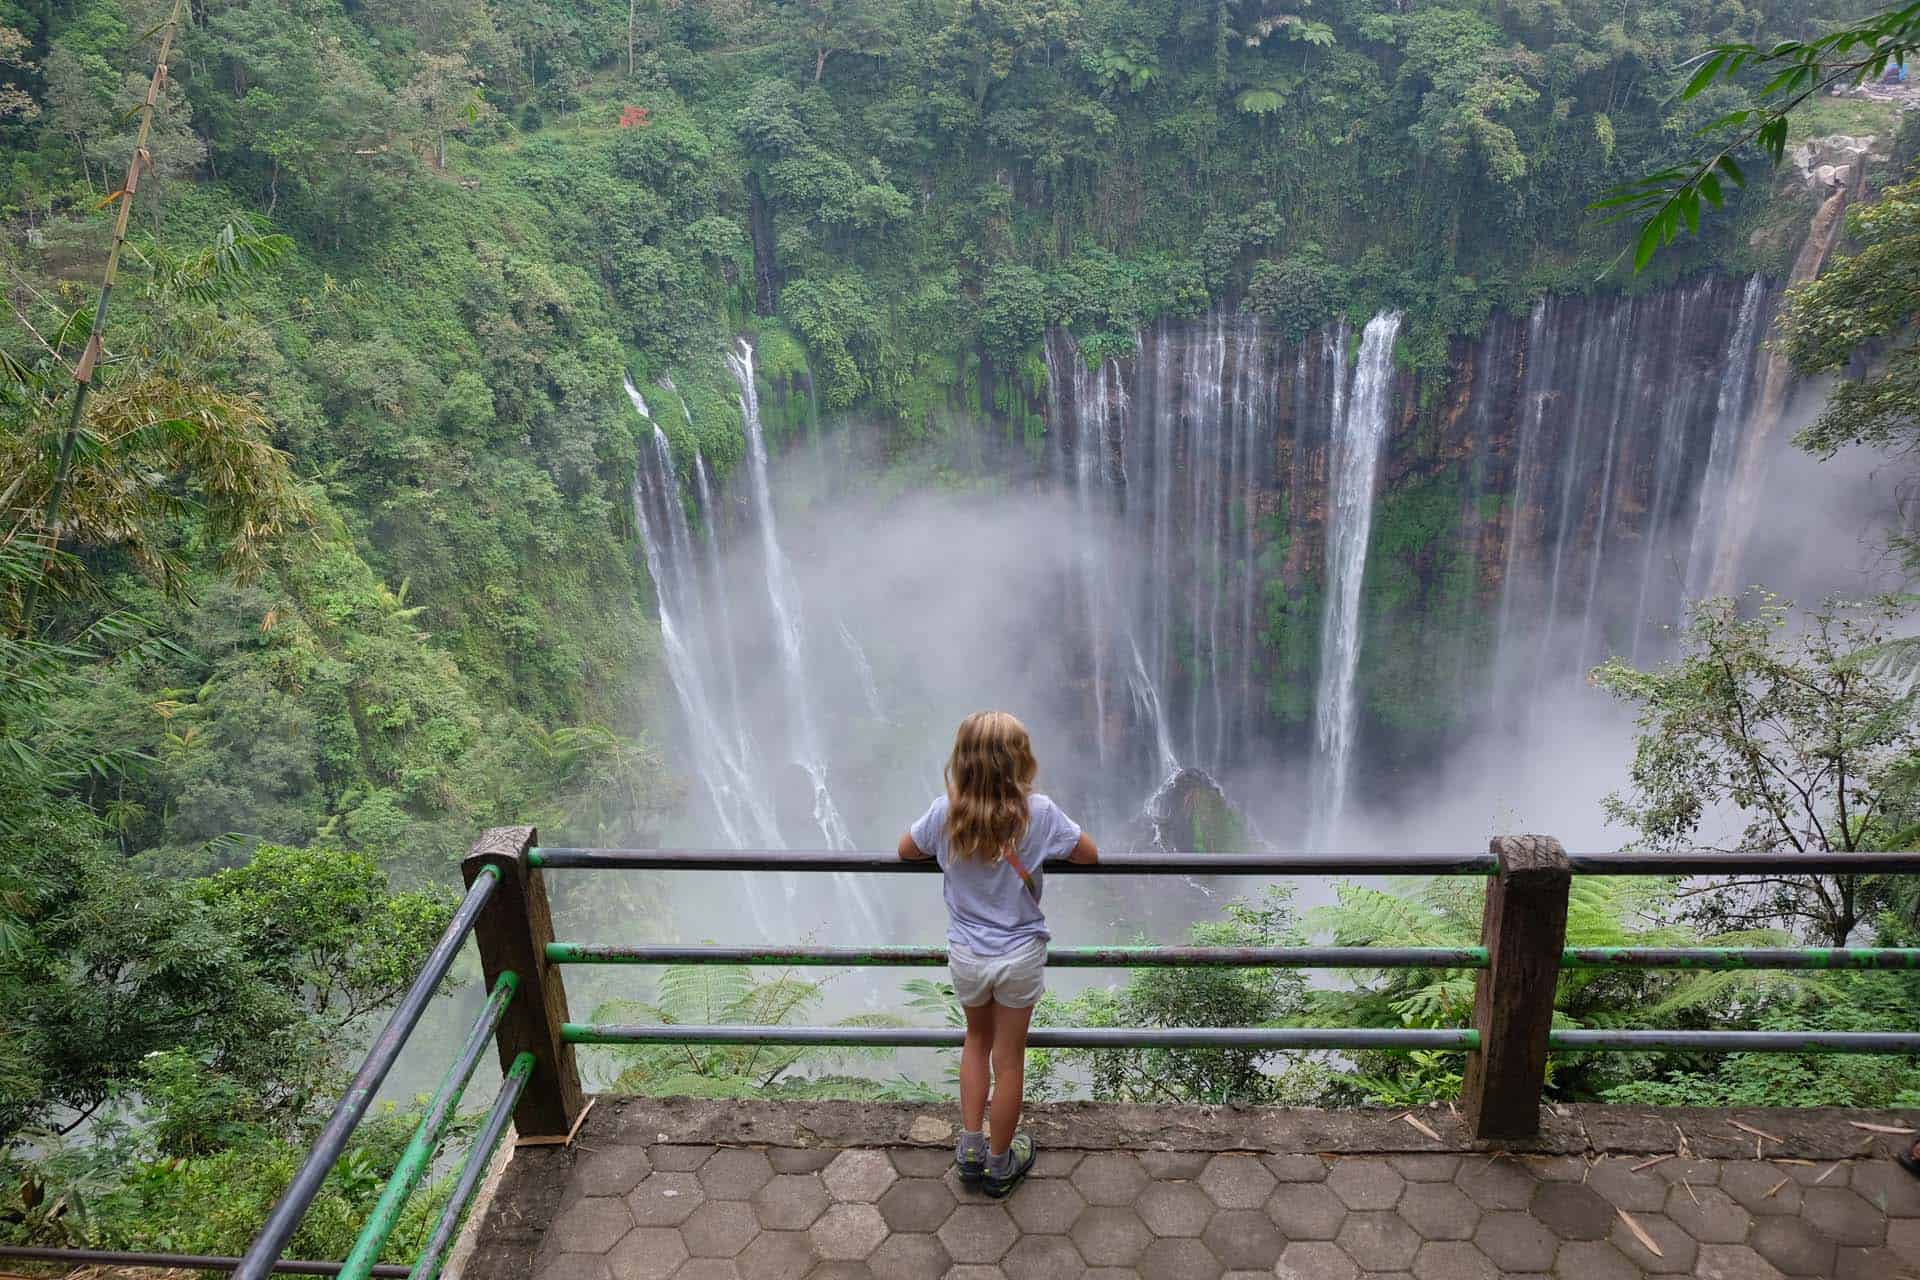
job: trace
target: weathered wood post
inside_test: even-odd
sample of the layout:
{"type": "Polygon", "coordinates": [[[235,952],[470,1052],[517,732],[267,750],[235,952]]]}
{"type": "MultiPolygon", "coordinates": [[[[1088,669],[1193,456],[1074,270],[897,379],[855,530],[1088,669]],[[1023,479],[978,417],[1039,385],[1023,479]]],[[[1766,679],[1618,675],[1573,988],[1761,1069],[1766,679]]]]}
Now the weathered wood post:
{"type": "Polygon", "coordinates": [[[529,854],[538,841],[534,827],[493,828],[483,833],[461,865],[468,885],[489,866],[498,870],[499,884],[476,921],[475,934],[489,990],[503,971],[512,970],[518,977],[518,988],[497,1031],[496,1041],[503,1073],[523,1050],[536,1058],[535,1069],[513,1113],[519,1139],[566,1139],[587,1106],[572,1046],[561,1038],[568,1013],[561,971],[545,959],[545,946],[554,939],[548,901],[540,871],[531,865],[529,854]]]}
{"type": "Polygon", "coordinates": [[[1481,1048],[1469,1054],[1463,1082],[1463,1104],[1475,1138],[1497,1140],[1537,1136],[1555,994],[1568,917],[1571,869],[1562,845],[1553,837],[1531,835],[1493,838],[1489,849],[1499,860],[1499,871],[1488,883],[1481,939],[1489,954],[1489,966],[1476,977],[1474,1021],[1481,1048]]]}

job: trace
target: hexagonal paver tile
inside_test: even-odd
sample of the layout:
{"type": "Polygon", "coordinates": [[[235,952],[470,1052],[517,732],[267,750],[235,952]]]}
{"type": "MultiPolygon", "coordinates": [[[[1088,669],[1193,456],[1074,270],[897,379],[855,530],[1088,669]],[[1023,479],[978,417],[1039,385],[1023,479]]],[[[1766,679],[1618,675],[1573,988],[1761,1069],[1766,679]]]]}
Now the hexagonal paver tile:
{"type": "Polygon", "coordinates": [[[815,1250],[824,1260],[861,1260],[867,1257],[887,1234],[887,1228],[877,1209],[871,1204],[842,1203],[832,1205],[808,1230],[815,1250]]]}
{"type": "Polygon", "coordinates": [[[1337,1161],[1329,1171],[1327,1185],[1349,1210],[1366,1210],[1377,1211],[1391,1209],[1398,1201],[1405,1187],[1405,1180],[1387,1163],[1378,1159],[1353,1158],[1337,1161]]]}
{"type": "MultiPolygon", "coordinates": [[[[767,1153],[770,1162],[777,1174],[792,1174],[815,1172],[824,1169],[838,1153],[832,1148],[770,1148],[767,1153]]],[[[950,1158],[945,1162],[951,1164],[950,1158]]]]}
{"type": "Polygon", "coordinates": [[[1192,1180],[1198,1178],[1212,1156],[1206,1152],[1164,1151],[1149,1150],[1140,1153],[1141,1162],[1151,1177],[1158,1179],[1192,1180]]]}
{"type": "Polygon", "coordinates": [[[1443,1241],[1423,1244],[1416,1255],[1413,1265],[1413,1275],[1419,1280],[1500,1280],[1500,1273],[1490,1260],[1472,1244],[1458,1241],[1443,1241]]]}
{"type": "Polygon", "coordinates": [[[1208,1164],[1199,1179],[1199,1186],[1215,1204],[1224,1209],[1254,1209],[1263,1205],[1277,1185],[1277,1180],[1258,1158],[1252,1156],[1223,1154],[1215,1156],[1208,1164]]]}
{"type": "Polygon", "coordinates": [[[1115,1206],[1130,1204],[1144,1189],[1149,1181],[1144,1169],[1133,1155],[1122,1152],[1100,1152],[1088,1156],[1079,1163],[1070,1176],[1070,1181],[1090,1205],[1115,1206]]]}
{"type": "Polygon", "coordinates": [[[1089,1208],[1080,1215],[1071,1232],[1071,1238],[1085,1261],[1091,1266],[1128,1267],[1135,1263],[1152,1238],[1146,1226],[1131,1208],[1097,1206],[1089,1208]]]}
{"type": "Polygon", "coordinates": [[[1022,1232],[1034,1234],[1063,1234],[1068,1231],[1086,1206],[1078,1191],[1065,1179],[1036,1180],[1028,1178],[1005,1201],[1008,1210],[1022,1232]]]}
{"type": "Polygon", "coordinates": [[[997,1204],[968,1204],[958,1206],[938,1232],[940,1240],[954,1261],[962,1263],[997,1263],[1009,1250],[1020,1233],[1004,1206],[997,1204]]]}
{"type": "Polygon", "coordinates": [[[1667,1182],[1674,1184],[1685,1182],[1697,1187],[1717,1186],[1720,1173],[1720,1163],[1715,1161],[1679,1158],[1663,1161],[1650,1169],[1667,1182]]]}
{"type": "Polygon", "coordinates": [[[1262,1157],[1263,1162],[1280,1183],[1299,1183],[1324,1181],[1328,1171],[1326,1162],[1320,1156],[1308,1154],[1290,1154],[1286,1155],[1270,1155],[1262,1157]]]}
{"type": "Polygon", "coordinates": [[[944,1182],[926,1178],[911,1178],[898,1181],[881,1196],[877,1207],[891,1231],[929,1233],[937,1231],[954,1209],[956,1201],[944,1182]]]}
{"type": "Polygon", "coordinates": [[[830,1200],[817,1174],[778,1174],[755,1193],[751,1202],[760,1225],[769,1230],[801,1231],[811,1226],[828,1207],[830,1200]]]}
{"type": "Polygon", "coordinates": [[[1586,1182],[1590,1165],[1583,1157],[1571,1155],[1528,1155],[1523,1158],[1530,1172],[1540,1181],[1586,1182]]]}
{"type": "Polygon", "coordinates": [[[551,1260],[539,1265],[535,1273],[538,1280],[611,1280],[607,1260],[599,1254],[569,1253],[553,1254],[551,1260]]]}
{"type": "Polygon", "coordinates": [[[1888,1247],[1907,1262],[1920,1269],[1920,1222],[1908,1220],[1896,1220],[1888,1224],[1888,1247]]]}
{"type": "Polygon", "coordinates": [[[865,1262],[846,1260],[827,1260],[819,1263],[808,1272],[805,1280],[875,1280],[872,1272],[865,1262]]]}
{"type": "Polygon", "coordinates": [[[639,1227],[628,1233],[607,1255],[613,1280],[665,1280],[687,1259],[688,1253],[677,1230],[670,1228],[639,1227]]]}
{"type": "Polygon", "coordinates": [[[736,1260],[746,1280],[799,1280],[814,1265],[815,1257],[811,1241],[804,1231],[763,1231],[746,1246],[736,1260]]]}
{"type": "Polygon", "coordinates": [[[1678,1226],[1700,1243],[1739,1243],[1745,1239],[1753,1217],[1725,1192],[1716,1186],[1699,1187],[1688,1183],[1675,1185],[1670,1189],[1665,1212],[1678,1226]]]}
{"type": "Polygon", "coordinates": [[[889,1235],[866,1261],[877,1280],[939,1280],[946,1275],[951,1265],[951,1259],[941,1242],[931,1234],[903,1233],[889,1235]]]}
{"type": "Polygon", "coordinates": [[[594,1197],[581,1200],[557,1218],[548,1232],[549,1245],[563,1252],[603,1253],[624,1236],[633,1224],[625,1204],[618,1198],[594,1197]]]}
{"type": "Polygon", "coordinates": [[[1288,1241],[1265,1213],[1255,1210],[1232,1209],[1219,1212],[1206,1227],[1202,1240],[1208,1249],[1227,1267],[1247,1269],[1271,1268],[1288,1241]]]}
{"type": "Polygon", "coordinates": [[[1483,1217],[1473,1237],[1474,1244],[1503,1271],[1509,1273],[1544,1272],[1552,1266],[1559,1242],[1549,1231],[1530,1216],[1521,1212],[1494,1212],[1483,1217]]]}
{"type": "Polygon", "coordinates": [[[1519,1162],[1510,1158],[1481,1159],[1478,1155],[1463,1159],[1455,1184],[1484,1210],[1521,1210],[1527,1208],[1537,1183],[1528,1170],[1519,1162]]]}
{"type": "Polygon", "coordinates": [[[1649,1274],[1691,1274],[1698,1251],[1697,1243],[1663,1214],[1631,1214],[1631,1225],[1624,1219],[1617,1222],[1610,1238],[1623,1255],[1649,1274]],[[1634,1225],[1652,1239],[1659,1252],[1647,1249],[1633,1229],[1634,1225]]]}
{"type": "Polygon", "coordinates": [[[1461,1157],[1454,1155],[1427,1153],[1392,1156],[1388,1162],[1409,1182],[1449,1182],[1457,1175],[1461,1162],[1461,1157]]]}
{"type": "Polygon", "coordinates": [[[702,1165],[697,1174],[709,1200],[746,1201],[775,1175],[765,1152],[744,1148],[725,1148],[718,1151],[702,1165]]]}
{"type": "Polygon", "coordinates": [[[740,1280],[740,1273],[732,1259],[692,1258],[673,1274],[673,1280],[740,1280]]]}
{"type": "Polygon", "coordinates": [[[702,1166],[715,1152],[716,1148],[710,1145],[658,1144],[648,1149],[654,1169],[667,1172],[693,1172],[702,1166]]]}
{"type": "Polygon", "coordinates": [[[1189,1238],[1157,1240],[1148,1247],[1137,1265],[1137,1274],[1144,1280],[1218,1280],[1223,1271],[1222,1262],[1199,1241],[1189,1238]]]}
{"type": "Polygon", "coordinates": [[[691,1255],[697,1258],[733,1258],[760,1229],[751,1207],[744,1202],[709,1200],[698,1208],[680,1227],[682,1240],[691,1255]]]}
{"type": "Polygon", "coordinates": [[[1797,1216],[1800,1211],[1803,1189],[1786,1168],[1768,1162],[1740,1161],[1723,1165],[1720,1187],[1754,1216],[1797,1216]]]}
{"type": "Polygon", "coordinates": [[[657,1171],[643,1180],[625,1199],[635,1225],[651,1227],[676,1226],[685,1221],[706,1199],[695,1175],[685,1172],[661,1172],[657,1171]]]}
{"type": "Polygon", "coordinates": [[[954,1158],[952,1148],[890,1148],[887,1153],[898,1173],[903,1177],[939,1178],[952,1166],[954,1158]]]}
{"type": "Polygon", "coordinates": [[[1616,1220],[1614,1208],[1596,1191],[1585,1185],[1569,1183],[1541,1183],[1530,1205],[1531,1215],[1557,1236],[1566,1240],[1597,1240],[1607,1237],[1616,1220]]]}
{"type": "Polygon", "coordinates": [[[1853,1191],[1888,1216],[1894,1218],[1920,1218],[1920,1180],[1892,1161],[1867,1161],[1855,1167],[1850,1185],[1853,1191]]]}
{"type": "Polygon", "coordinates": [[[1004,1271],[997,1265],[968,1264],[950,1268],[947,1274],[946,1280],[1007,1280],[1004,1271]]]}
{"type": "Polygon", "coordinates": [[[1789,1276],[1828,1277],[1832,1273],[1836,1258],[1836,1244],[1799,1219],[1770,1217],[1756,1222],[1745,1243],[1781,1272],[1789,1276]]]}
{"type": "Polygon", "coordinates": [[[1886,1218],[1878,1208],[1869,1204],[1851,1189],[1820,1187],[1805,1188],[1801,1219],[1840,1245],[1862,1247],[1881,1245],[1885,1241],[1886,1218]]]}
{"type": "Polygon", "coordinates": [[[572,1181],[587,1197],[624,1196],[652,1171],[652,1164],[644,1147],[615,1145],[591,1153],[575,1167],[572,1181]]]}
{"type": "Polygon", "coordinates": [[[1321,1183],[1281,1185],[1270,1198],[1266,1207],[1268,1215],[1288,1239],[1298,1241],[1331,1240],[1336,1236],[1347,1213],[1345,1205],[1321,1183]]]}
{"type": "Polygon", "coordinates": [[[1037,1153],[1035,1165],[1029,1176],[1037,1178],[1062,1178],[1070,1176],[1085,1157],[1086,1152],[1070,1149],[1057,1150],[1043,1150],[1037,1153]]]}
{"type": "Polygon", "coordinates": [[[1480,1209],[1454,1185],[1444,1182],[1411,1183],[1402,1195],[1396,1211],[1425,1239],[1431,1241],[1461,1241],[1470,1239],[1479,1224],[1480,1209]]]}
{"type": "Polygon", "coordinates": [[[1911,1277],[1914,1273],[1905,1267],[1893,1251],[1879,1247],[1861,1247],[1843,1246],[1838,1251],[1836,1263],[1835,1280],[1886,1280],[1890,1277],[1911,1277]]]}
{"type": "Polygon", "coordinates": [[[1573,1280],[1641,1280],[1642,1273],[1607,1241],[1577,1241],[1563,1245],[1559,1254],[1555,1274],[1573,1280]]]}
{"type": "Polygon", "coordinates": [[[1335,1240],[1362,1268],[1371,1271],[1404,1270],[1412,1261],[1421,1243],[1419,1236],[1394,1213],[1382,1211],[1350,1212],[1335,1240]]]}
{"type": "Polygon", "coordinates": [[[874,1203],[899,1177],[884,1151],[872,1149],[850,1149],[841,1151],[820,1175],[830,1197],[838,1201],[874,1203]]]}
{"type": "Polygon", "coordinates": [[[1158,1237],[1198,1237],[1215,1211],[1215,1205],[1196,1184],[1185,1182],[1155,1182],[1135,1201],[1135,1209],[1152,1232],[1158,1237]]]}
{"type": "Polygon", "coordinates": [[[1074,1280],[1084,1274],[1086,1266],[1071,1241],[1061,1235],[1036,1235],[1022,1237],[1001,1261],[1001,1270],[1012,1280],[1074,1280]]]}
{"type": "Polygon", "coordinates": [[[1357,1280],[1359,1269],[1353,1260],[1336,1245],[1328,1242],[1315,1241],[1289,1243],[1274,1270],[1277,1280],[1357,1280]]]}
{"type": "Polygon", "coordinates": [[[1749,1247],[1742,1245],[1715,1245],[1702,1245],[1695,1261],[1694,1280],[1784,1280],[1782,1273],[1749,1247]]]}
{"type": "Polygon", "coordinates": [[[1639,1159],[1616,1158],[1602,1158],[1593,1164],[1588,1174],[1587,1185],[1616,1207],[1639,1213],[1659,1212],[1663,1209],[1669,1190],[1669,1185],[1653,1173],[1652,1168],[1636,1170],[1639,1159]]]}

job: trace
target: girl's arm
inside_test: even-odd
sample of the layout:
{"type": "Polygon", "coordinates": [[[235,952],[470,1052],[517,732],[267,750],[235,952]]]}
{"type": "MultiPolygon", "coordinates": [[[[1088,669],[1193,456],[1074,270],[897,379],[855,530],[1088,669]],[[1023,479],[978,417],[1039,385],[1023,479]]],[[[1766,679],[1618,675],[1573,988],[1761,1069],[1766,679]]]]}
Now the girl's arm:
{"type": "Polygon", "coordinates": [[[1098,862],[1098,849],[1092,838],[1082,831],[1076,843],[1067,856],[1067,861],[1083,864],[1093,864],[1098,862]]]}
{"type": "Polygon", "coordinates": [[[912,836],[911,832],[906,832],[900,839],[897,850],[898,855],[901,860],[913,861],[928,860],[931,856],[919,848],[912,836]]]}

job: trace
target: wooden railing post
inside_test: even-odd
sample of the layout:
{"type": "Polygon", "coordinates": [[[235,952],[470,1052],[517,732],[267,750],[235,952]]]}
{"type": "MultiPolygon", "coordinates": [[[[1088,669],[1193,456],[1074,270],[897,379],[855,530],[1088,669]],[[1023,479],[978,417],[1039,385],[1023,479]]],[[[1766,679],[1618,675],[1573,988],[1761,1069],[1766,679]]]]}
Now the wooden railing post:
{"type": "Polygon", "coordinates": [[[1481,939],[1489,954],[1489,965],[1476,979],[1474,1021],[1481,1047],[1469,1054],[1463,1082],[1463,1104],[1475,1138],[1493,1140],[1530,1138],[1537,1135],[1560,958],[1565,941],[1571,879],[1570,865],[1562,845],[1553,837],[1532,835],[1493,838],[1489,850],[1499,858],[1499,871],[1488,883],[1481,939]]]}
{"type": "Polygon", "coordinates": [[[499,827],[484,832],[461,865],[468,885],[489,866],[499,873],[500,883],[478,918],[474,930],[489,990],[506,969],[516,973],[519,985],[495,1036],[503,1074],[522,1051],[533,1053],[537,1064],[514,1111],[514,1125],[520,1138],[566,1139],[586,1107],[572,1046],[560,1037],[568,1013],[561,971],[545,960],[545,945],[554,939],[548,901],[539,869],[532,866],[528,856],[538,839],[534,827],[499,827]]]}

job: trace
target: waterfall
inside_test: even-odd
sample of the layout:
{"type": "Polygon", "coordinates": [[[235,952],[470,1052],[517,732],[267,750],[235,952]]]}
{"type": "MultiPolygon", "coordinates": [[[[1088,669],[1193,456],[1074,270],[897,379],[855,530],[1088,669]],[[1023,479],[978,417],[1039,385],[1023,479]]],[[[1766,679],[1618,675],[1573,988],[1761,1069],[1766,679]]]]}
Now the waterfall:
{"type": "Polygon", "coordinates": [[[1727,346],[1719,382],[1709,457],[1699,492],[1696,516],[1687,561],[1683,604],[1705,593],[1713,568],[1726,515],[1737,455],[1747,426],[1747,404],[1753,380],[1755,357],[1763,329],[1761,318],[1767,292],[1762,276],[1755,272],[1746,285],[1734,330],[1727,346]]]}
{"type": "MultiPolygon", "coordinates": [[[[652,426],[653,465],[636,467],[632,503],[649,573],[655,585],[664,656],[669,679],[686,722],[689,752],[695,773],[710,802],[721,838],[732,848],[782,846],[749,738],[737,719],[718,713],[697,653],[731,645],[725,621],[717,630],[708,625],[693,576],[690,539],[684,538],[685,517],[670,448],[663,432],[652,426]]],[[[780,921],[777,902],[771,900],[765,878],[750,878],[746,892],[747,908],[762,936],[772,936],[780,921]]],[[[652,425],[639,392],[628,380],[625,387],[635,408],[652,425]]],[[[737,694],[730,693],[729,703],[737,705],[737,694]]]]}
{"type": "Polygon", "coordinates": [[[1329,462],[1326,597],[1321,650],[1321,674],[1315,714],[1315,772],[1310,847],[1323,848],[1333,835],[1344,806],[1354,734],[1354,682],[1358,664],[1361,591],[1384,441],[1389,421],[1393,349],[1402,316],[1398,311],[1377,314],[1364,329],[1349,395],[1337,400],[1329,462]]]}
{"type": "Polygon", "coordinates": [[[875,721],[886,721],[886,717],[872,667],[863,647],[843,620],[836,618],[836,628],[862,691],[868,716],[875,721]]]}
{"type": "Polygon", "coordinates": [[[738,383],[748,439],[746,464],[757,512],[767,595],[772,613],[788,711],[789,744],[795,761],[813,782],[813,818],[828,849],[850,849],[854,847],[828,785],[828,763],[819,739],[813,705],[813,682],[808,671],[798,593],[776,529],[752,360],[753,346],[741,337],[734,352],[726,353],[726,364],[738,383]]]}

